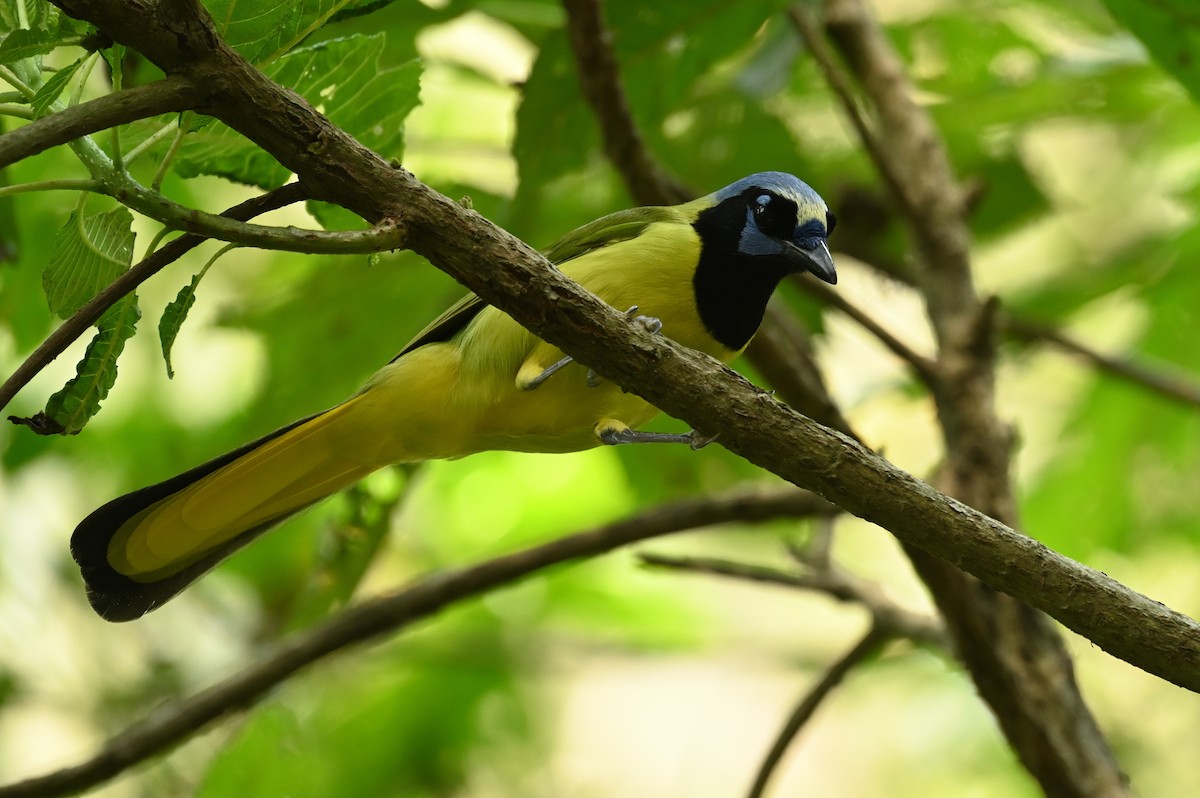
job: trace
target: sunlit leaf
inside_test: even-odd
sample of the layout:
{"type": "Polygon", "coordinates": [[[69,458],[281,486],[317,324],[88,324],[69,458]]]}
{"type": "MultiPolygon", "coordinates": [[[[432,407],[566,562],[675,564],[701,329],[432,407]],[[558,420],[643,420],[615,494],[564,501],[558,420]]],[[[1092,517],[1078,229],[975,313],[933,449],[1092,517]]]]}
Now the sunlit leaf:
{"type": "Polygon", "coordinates": [[[190,310],[194,304],[196,288],[203,276],[203,272],[199,272],[193,276],[190,282],[180,290],[176,296],[165,308],[158,325],[161,348],[168,377],[173,379],[174,373],[171,357],[171,351],[175,340],[190,310]]]}
{"type": "Polygon", "coordinates": [[[364,0],[302,0],[296,3],[289,0],[206,0],[205,4],[223,36],[237,51],[255,63],[271,62],[303,42],[310,35],[332,20],[378,5],[364,0]]]}
{"type": "Polygon", "coordinates": [[[86,349],[83,359],[77,364],[75,377],[49,399],[44,412],[49,419],[61,427],[64,434],[74,434],[80,431],[89,419],[94,416],[116,380],[118,359],[126,342],[134,333],[140,313],[135,295],[131,294],[122,299],[102,316],[97,325],[98,332],[86,349]]]}
{"type": "Polygon", "coordinates": [[[1105,4],[1114,16],[1131,30],[1144,44],[1154,60],[1183,84],[1195,101],[1200,102],[1200,9],[1193,0],[1157,0],[1150,2],[1143,0],[1104,0],[1105,4]]]}
{"type": "MultiPolygon", "coordinates": [[[[303,95],[336,124],[385,157],[398,158],[402,153],[404,119],[418,103],[420,64],[414,61],[389,69],[380,69],[379,62],[386,45],[385,36],[379,34],[331,40],[293,51],[272,64],[266,71],[273,79],[303,95]]],[[[266,153],[221,123],[213,123],[190,135],[181,151],[178,167],[182,175],[212,174],[266,188],[278,187],[287,179],[289,172],[266,153]]]]}
{"type": "Polygon", "coordinates": [[[7,65],[28,58],[50,52],[62,43],[60,37],[48,31],[22,29],[20,28],[11,32],[0,44],[0,64],[7,65]]]}
{"type": "Polygon", "coordinates": [[[120,208],[106,213],[82,217],[74,211],[56,236],[49,263],[43,274],[43,286],[51,311],[65,319],[128,268],[132,257],[134,235],[131,229],[132,217],[126,209],[120,208]]]}
{"type": "Polygon", "coordinates": [[[85,62],[85,58],[80,58],[71,64],[60,69],[38,90],[31,104],[35,118],[44,116],[50,111],[53,104],[67,87],[75,74],[85,62]]]}

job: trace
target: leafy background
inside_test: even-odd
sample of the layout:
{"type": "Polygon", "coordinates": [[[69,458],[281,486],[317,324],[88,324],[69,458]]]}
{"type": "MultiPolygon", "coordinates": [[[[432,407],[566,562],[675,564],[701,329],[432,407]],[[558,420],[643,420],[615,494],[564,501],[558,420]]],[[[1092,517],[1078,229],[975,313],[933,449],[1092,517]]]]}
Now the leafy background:
{"type": "MultiPolygon", "coordinates": [[[[209,685],[285,633],[314,623],[352,595],[368,596],[442,567],[478,560],[678,498],[773,482],[723,450],[615,449],[559,457],[497,453],[381,473],[266,537],[164,610],[132,625],[106,626],[88,611],[65,546],[72,526],[95,506],[345,397],[461,291],[450,279],[408,253],[368,260],[235,250],[212,262],[174,339],[172,381],[153,331],[165,309],[220,248],[210,243],[140,289],[141,332],[129,340],[104,408],[78,437],[42,439],[14,426],[0,428],[0,771],[4,781],[74,762],[153,705],[209,685]]],[[[722,796],[741,793],[797,696],[865,627],[862,612],[815,596],[643,570],[626,552],[546,574],[449,611],[399,639],[338,657],[295,679],[253,710],[98,792],[105,795],[722,796]]],[[[978,281],[1015,315],[1061,326],[1093,347],[1181,373],[1200,372],[1200,227],[1200,79],[1195,70],[1200,24],[1187,2],[880,2],[877,9],[947,140],[958,172],[981,191],[973,222],[978,281]]],[[[630,201],[599,149],[599,134],[579,91],[556,2],[434,1],[397,3],[208,3],[234,44],[371,146],[535,245],[630,201]]],[[[1018,473],[1026,531],[1193,616],[1200,612],[1200,421],[1195,408],[1180,407],[1045,348],[1007,344],[1001,368],[1001,411],[1019,429],[1018,473]]],[[[838,206],[882,194],[870,167],[776,3],[610,1],[605,4],[634,117],[667,169],[701,192],[764,168],[797,172],[838,206]]],[[[934,653],[897,644],[852,677],[792,749],[773,794],[1015,796],[1036,794],[960,670],[934,653]]],[[[1197,794],[1200,707],[1178,691],[1073,639],[1082,686],[1140,795],[1197,794]]],[[[0,230],[12,259],[0,265],[0,370],[7,375],[67,311],[96,288],[58,280],[45,301],[42,270],[71,229],[121,234],[110,202],[51,192],[0,198],[0,230]]],[[[938,463],[938,439],[929,407],[902,367],[848,321],[811,311],[827,376],[852,422],[896,463],[921,475],[938,463]]],[[[220,125],[188,119],[191,129],[162,188],[179,201],[216,211],[288,176],[220,125]]],[[[854,521],[840,521],[836,557],[914,608],[928,603],[887,534],[854,521]]],[[[912,292],[842,253],[840,291],[919,348],[930,336],[912,292]]],[[[802,524],[692,534],[645,548],[784,564],[783,543],[810,533],[802,524]]],[[[47,13],[43,35],[0,45],[0,60],[34,57],[69,70],[80,52],[46,44],[76,31],[47,13]]],[[[19,395],[12,412],[31,416],[73,376],[83,341],[19,395]]],[[[60,147],[9,168],[8,184],[84,174],[76,157],[60,147]]],[[[903,234],[885,215],[865,235],[885,257],[902,259],[903,234]]],[[[125,146],[148,139],[161,120],[124,129],[125,146]]],[[[127,61],[125,84],[153,79],[151,66],[127,61]]],[[[313,224],[302,209],[274,214],[273,223],[313,224]]],[[[136,218],[135,259],[156,229],[136,218]]],[[[350,225],[343,213],[312,207],[322,223],[350,225]]],[[[94,69],[84,96],[106,91],[105,75],[94,69]]],[[[16,28],[15,5],[4,2],[0,19],[16,28]]],[[[148,182],[155,157],[134,166],[148,182]]]]}

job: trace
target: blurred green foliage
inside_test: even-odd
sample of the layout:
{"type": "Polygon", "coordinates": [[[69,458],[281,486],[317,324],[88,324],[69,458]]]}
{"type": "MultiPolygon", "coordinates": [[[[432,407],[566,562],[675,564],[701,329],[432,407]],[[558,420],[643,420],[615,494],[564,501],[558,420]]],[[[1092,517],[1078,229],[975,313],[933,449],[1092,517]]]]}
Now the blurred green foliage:
{"type": "MultiPolygon", "coordinates": [[[[103,410],[79,437],[52,440],[0,427],[0,777],[17,777],[74,761],[103,732],[121,728],[161,698],[207,685],[284,634],[315,624],[349,600],[395,588],[433,570],[461,565],[637,512],[667,500],[775,481],[714,445],[700,453],[655,447],[548,457],[499,453],[379,474],[265,537],[163,612],[131,626],[107,627],[88,613],[64,544],[75,521],[110,497],[162,478],[345,397],[463,290],[409,252],[371,260],[235,251],[213,263],[184,319],[170,302],[217,250],[208,244],[140,289],[144,334],[167,313],[177,378],[168,382],[153,334],[134,336],[103,410]]],[[[551,572],[443,614],[401,639],[317,665],[224,729],[121,781],[111,794],[290,795],[727,795],[742,789],[805,674],[830,659],[861,620],[815,599],[640,570],[622,554],[551,572]],[[614,670],[632,681],[650,658],[677,667],[645,691],[606,701],[622,720],[587,737],[570,725],[576,703],[614,670]],[[682,738],[664,734],[651,758],[606,762],[641,725],[674,716],[674,735],[717,734],[722,754],[672,760],[682,738]],[[749,729],[718,716],[722,694],[762,702],[757,680],[779,686],[749,729]],[[678,704],[665,698],[707,659],[723,664],[678,704]],[[618,771],[641,761],[641,779],[618,771]]],[[[979,279],[1013,314],[1064,327],[1093,347],[1193,377],[1200,372],[1199,112],[1196,104],[1199,25],[1185,0],[1153,5],[1125,0],[917,3],[894,0],[877,6],[976,201],[972,219],[979,279]]],[[[601,153],[598,129],[579,90],[559,4],[550,0],[410,0],[400,3],[206,3],[239,48],[383,154],[537,246],[630,200],[601,153]]],[[[791,170],[822,191],[843,221],[832,244],[902,266],[911,255],[884,190],[782,12],[785,4],[622,0],[604,4],[631,109],[650,147],[670,172],[701,193],[761,169],[791,170]]],[[[1187,612],[1200,610],[1192,583],[1200,535],[1200,421],[1195,411],[1025,343],[1003,349],[1002,412],[1022,430],[1018,464],[1024,528],[1056,548],[1127,579],[1187,612]]],[[[802,766],[780,778],[799,793],[863,795],[1016,795],[1033,793],[962,676],[920,653],[870,665],[799,743],[802,766]]],[[[55,326],[50,308],[70,310],[113,276],[97,268],[67,270],[47,302],[42,276],[74,215],[71,195],[43,191],[0,200],[3,252],[18,262],[0,264],[0,371],[7,375],[55,326]]],[[[877,447],[907,468],[931,468],[938,436],[904,372],[804,297],[788,291],[784,299],[813,329],[836,396],[877,447]]],[[[1200,791],[1191,759],[1197,716],[1166,687],[1116,669],[1085,648],[1083,677],[1105,728],[1120,728],[1122,763],[1145,795],[1200,791]]],[[[287,179],[287,171],[219,125],[187,117],[190,132],[162,189],[177,201],[214,212],[287,179]]],[[[909,290],[846,258],[842,291],[907,340],[925,341],[925,325],[909,290]]],[[[847,521],[837,555],[915,603],[923,599],[884,536],[847,521]]],[[[804,524],[693,535],[661,546],[783,563],[781,541],[807,535],[804,524]]],[[[0,43],[0,60],[39,57],[66,74],[79,52],[48,47],[75,30],[37,2],[25,21],[45,30],[0,43]]],[[[10,167],[6,185],[85,175],[69,151],[58,147],[10,167]]],[[[19,395],[10,412],[30,416],[68,380],[84,341],[19,395]]],[[[148,184],[172,143],[166,137],[130,168],[148,184]]],[[[124,127],[126,152],[170,119],[124,127]]],[[[113,218],[115,204],[92,197],[85,221],[113,218]]],[[[123,70],[127,85],[154,77],[133,55],[123,70]]],[[[276,224],[314,224],[298,208],[265,219],[276,224]]],[[[0,0],[0,22],[20,26],[15,2],[0,0]]],[[[312,209],[329,226],[353,224],[344,213],[312,209]]],[[[135,259],[156,230],[139,221],[135,259]]],[[[107,89],[97,69],[84,96],[107,89]]]]}

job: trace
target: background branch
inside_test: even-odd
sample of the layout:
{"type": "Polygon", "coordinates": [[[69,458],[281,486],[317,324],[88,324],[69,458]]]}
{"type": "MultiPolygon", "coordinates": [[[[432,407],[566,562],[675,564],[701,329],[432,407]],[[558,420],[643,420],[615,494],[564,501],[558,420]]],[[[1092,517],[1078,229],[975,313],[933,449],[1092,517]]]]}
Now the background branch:
{"type": "MultiPolygon", "coordinates": [[[[994,517],[1016,524],[1018,516],[1009,474],[1010,432],[996,416],[994,405],[995,302],[979,302],[972,280],[966,193],[955,178],[946,149],[927,111],[916,103],[901,60],[862,0],[833,0],[827,4],[826,31],[869,99],[881,132],[875,139],[856,123],[871,156],[912,231],[919,255],[915,277],[939,343],[932,391],[946,447],[946,462],[939,476],[947,492],[994,517]]],[[[1127,795],[1127,783],[1075,682],[1072,661],[1059,634],[1049,620],[1010,597],[999,595],[904,540],[909,557],[931,592],[956,641],[956,649],[1016,753],[1047,794],[1069,796],[1127,795]]],[[[845,86],[813,19],[793,6],[792,19],[852,120],[862,115],[845,86]]]]}
{"type": "Polygon", "coordinates": [[[406,627],[457,602],[511,583],[552,566],[584,557],[592,557],[635,542],[662,535],[730,522],[754,523],[785,517],[804,517],[838,512],[833,506],[811,494],[791,489],[770,493],[742,494],[657,507],[643,514],[464,568],[428,577],[414,585],[355,605],[320,625],[289,640],[229,678],[171,706],[160,709],[111,738],[98,753],[83,763],[38,777],[0,787],[0,798],[51,798],[86,790],[173,746],[219,718],[246,709],[293,674],[334,653],[406,627]]]}
{"type": "Polygon", "coordinates": [[[876,623],[890,630],[897,636],[903,636],[919,643],[949,650],[950,642],[943,627],[937,620],[907,609],[890,599],[876,584],[833,566],[815,568],[807,572],[796,572],[714,558],[668,556],[651,553],[640,553],[642,563],[649,566],[703,574],[709,574],[821,593],[841,602],[861,606],[868,611],[876,623]]]}
{"type": "Polygon", "coordinates": [[[1012,337],[1022,341],[1047,343],[1070,354],[1074,355],[1105,373],[1147,389],[1161,396],[1192,407],[1200,407],[1200,384],[1187,379],[1182,374],[1174,374],[1129,360],[1101,353],[1083,344],[1054,327],[1022,319],[1006,313],[1002,320],[1005,331],[1012,337]]]}
{"type": "Polygon", "coordinates": [[[648,150],[633,118],[622,87],[611,35],[604,24],[600,0],[564,0],[563,4],[567,14],[567,30],[582,90],[600,126],[605,152],[622,177],[636,203],[644,205],[672,205],[692,199],[695,193],[670,176],[648,150]]]}
{"type": "Polygon", "coordinates": [[[815,713],[821,704],[854,668],[877,654],[893,635],[880,626],[873,624],[864,637],[844,655],[829,666],[819,679],[802,698],[784,725],[761,765],[748,794],[748,798],[761,798],[772,775],[791,743],[815,713]]]}

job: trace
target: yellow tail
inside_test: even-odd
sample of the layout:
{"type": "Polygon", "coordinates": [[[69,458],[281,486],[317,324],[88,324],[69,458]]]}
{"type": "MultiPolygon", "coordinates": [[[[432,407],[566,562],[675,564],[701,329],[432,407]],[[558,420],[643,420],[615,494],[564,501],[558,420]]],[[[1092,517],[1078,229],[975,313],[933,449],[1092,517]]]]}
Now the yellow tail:
{"type": "Polygon", "coordinates": [[[284,428],[174,478],[115,499],[92,513],[76,528],[71,541],[71,552],[81,569],[93,608],[109,621],[133,620],[164,603],[220,562],[280,521],[362,478],[376,467],[362,463],[360,452],[351,457],[346,444],[361,395],[337,407],[284,428]]]}

